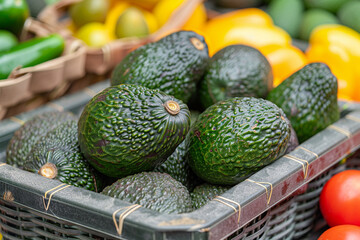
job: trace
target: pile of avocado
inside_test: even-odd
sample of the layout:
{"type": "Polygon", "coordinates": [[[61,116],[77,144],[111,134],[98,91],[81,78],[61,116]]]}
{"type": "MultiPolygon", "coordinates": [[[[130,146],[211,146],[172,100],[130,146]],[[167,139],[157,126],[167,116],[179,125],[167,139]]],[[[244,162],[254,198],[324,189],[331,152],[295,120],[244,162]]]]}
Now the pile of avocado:
{"type": "Polygon", "coordinates": [[[256,49],[242,45],[230,45],[209,58],[207,45],[202,36],[190,31],[178,31],[155,42],[147,44],[132,51],[116,66],[111,78],[111,85],[96,95],[87,103],[78,119],[66,113],[55,113],[39,115],[28,121],[16,132],[7,149],[7,163],[72,185],[95,191],[161,212],[170,213],[181,213],[193,211],[274,161],[339,118],[337,103],[337,80],[324,63],[314,63],[307,65],[284,81],[277,88],[272,88],[272,70],[266,58],[256,49]]]}

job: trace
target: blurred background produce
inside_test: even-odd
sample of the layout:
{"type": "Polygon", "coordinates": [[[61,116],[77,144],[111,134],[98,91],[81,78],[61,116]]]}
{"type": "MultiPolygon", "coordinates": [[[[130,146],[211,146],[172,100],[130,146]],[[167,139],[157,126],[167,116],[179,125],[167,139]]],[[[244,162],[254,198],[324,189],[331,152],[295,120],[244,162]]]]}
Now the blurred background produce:
{"type": "MultiPolygon", "coordinates": [[[[134,1],[124,0],[85,0],[76,2],[69,7],[70,22],[68,27],[74,34],[78,38],[84,41],[90,47],[101,47],[110,42],[117,39],[130,38],[141,38],[146,37],[158,30],[168,22],[172,14],[179,7],[187,1],[183,0],[138,0],[134,1]]],[[[201,28],[207,19],[206,9],[204,4],[199,4],[189,19],[185,21],[182,29],[187,29],[192,30],[201,28]]]]}
{"type": "MultiPolygon", "coordinates": [[[[184,21],[181,29],[194,31],[204,36],[209,47],[210,57],[224,47],[234,44],[244,44],[257,48],[268,60],[272,66],[274,78],[273,85],[276,86],[289,76],[304,66],[308,63],[320,61],[326,63],[338,79],[339,88],[338,97],[343,100],[353,100],[360,101],[360,97],[355,93],[359,85],[357,80],[360,76],[360,71],[354,66],[360,55],[360,29],[358,9],[360,8],[360,0],[206,0],[198,5],[189,18],[184,20],[176,14],[176,9],[185,4],[188,0],[82,0],[74,3],[68,10],[71,22],[67,26],[75,36],[83,41],[90,47],[99,48],[117,39],[130,39],[147,37],[154,33],[171,20],[184,21]],[[333,40],[333,35],[337,36],[343,40],[333,40]]],[[[157,35],[157,39],[163,36],[180,29],[172,29],[157,35]]],[[[46,1],[46,5],[59,1],[59,0],[46,1]]]]}
{"type": "Polygon", "coordinates": [[[5,79],[13,77],[9,74],[16,68],[24,68],[34,66],[60,56],[64,49],[65,40],[60,35],[54,34],[47,36],[37,36],[30,39],[22,35],[25,23],[29,16],[30,12],[28,4],[26,0],[0,0],[0,79],[5,79]]]}

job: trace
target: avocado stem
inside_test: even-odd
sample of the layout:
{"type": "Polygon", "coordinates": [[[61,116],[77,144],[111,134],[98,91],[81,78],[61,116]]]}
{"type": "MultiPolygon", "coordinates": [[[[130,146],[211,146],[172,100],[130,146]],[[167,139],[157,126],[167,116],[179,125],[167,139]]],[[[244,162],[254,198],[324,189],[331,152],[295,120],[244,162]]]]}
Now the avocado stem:
{"type": "Polygon", "coordinates": [[[42,176],[52,179],[56,177],[58,172],[57,169],[56,165],[52,163],[48,163],[44,164],[39,170],[38,173],[42,176]]]}
{"type": "Polygon", "coordinates": [[[197,38],[194,37],[190,38],[191,43],[193,44],[196,49],[200,50],[200,51],[204,49],[204,44],[197,38]]]}
{"type": "Polygon", "coordinates": [[[167,112],[171,114],[172,115],[176,115],[180,112],[180,108],[179,104],[175,101],[171,100],[167,100],[169,101],[165,102],[164,106],[167,112]]]}

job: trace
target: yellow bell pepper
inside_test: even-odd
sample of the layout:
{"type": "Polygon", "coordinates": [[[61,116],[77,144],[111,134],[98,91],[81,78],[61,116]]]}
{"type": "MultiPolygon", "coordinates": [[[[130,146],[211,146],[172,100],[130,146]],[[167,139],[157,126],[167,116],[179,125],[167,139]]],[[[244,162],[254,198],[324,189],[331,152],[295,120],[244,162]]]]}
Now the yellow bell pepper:
{"type": "Polygon", "coordinates": [[[217,31],[204,31],[205,39],[208,44],[210,57],[211,56],[221,49],[227,46],[234,44],[243,44],[251,46],[257,48],[272,44],[285,45],[291,45],[291,39],[290,35],[280,28],[275,26],[268,26],[240,24],[232,25],[230,24],[225,26],[217,31]]]}
{"type": "Polygon", "coordinates": [[[353,30],[345,26],[334,24],[330,24],[328,25],[323,25],[315,28],[311,34],[309,41],[309,47],[306,52],[306,56],[310,62],[320,61],[326,63],[330,68],[333,73],[338,79],[338,96],[340,99],[360,101],[360,95],[357,90],[360,89],[360,70],[357,66],[360,61],[360,34],[353,30]]]}
{"type": "Polygon", "coordinates": [[[284,80],[295,72],[303,67],[307,64],[307,59],[304,53],[298,48],[291,45],[282,45],[275,44],[271,45],[267,45],[259,48],[260,52],[266,57],[272,67],[274,80],[273,81],[273,86],[275,87],[281,83],[284,80]]]}
{"type": "Polygon", "coordinates": [[[243,44],[259,48],[268,45],[290,45],[291,41],[291,36],[282,29],[274,25],[271,17],[265,12],[256,8],[250,8],[246,9],[241,9],[219,15],[207,21],[201,32],[204,36],[209,48],[210,57],[219,50],[231,44],[243,44]]]}

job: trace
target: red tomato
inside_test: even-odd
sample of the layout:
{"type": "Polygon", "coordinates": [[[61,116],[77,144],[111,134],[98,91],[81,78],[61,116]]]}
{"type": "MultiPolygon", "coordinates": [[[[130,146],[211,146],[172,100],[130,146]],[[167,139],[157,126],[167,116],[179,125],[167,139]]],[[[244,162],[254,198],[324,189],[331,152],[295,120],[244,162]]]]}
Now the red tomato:
{"type": "Polygon", "coordinates": [[[346,170],[339,173],[330,178],[323,188],[320,197],[320,209],[323,216],[329,226],[343,225],[347,224],[360,226],[360,170],[346,170]]]}
{"type": "Polygon", "coordinates": [[[353,225],[340,225],[330,228],[323,233],[322,234],[318,239],[319,240],[359,240],[360,238],[360,227],[353,225]]]}

